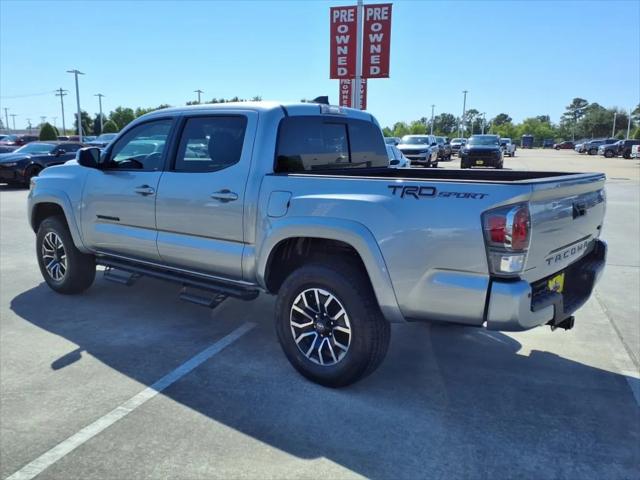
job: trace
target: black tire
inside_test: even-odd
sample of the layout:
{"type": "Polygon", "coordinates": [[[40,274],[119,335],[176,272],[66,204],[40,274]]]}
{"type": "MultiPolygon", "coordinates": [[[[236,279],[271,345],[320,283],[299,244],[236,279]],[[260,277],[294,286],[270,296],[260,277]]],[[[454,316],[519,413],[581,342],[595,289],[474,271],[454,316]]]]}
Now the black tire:
{"type": "MultiPolygon", "coordinates": [[[[82,292],[91,286],[94,280],[96,271],[94,256],[82,253],[76,248],[64,218],[59,216],[55,216],[44,219],[39,227],[36,238],[36,251],[38,262],[42,276],[51,289],[62,294],[76,294],[82,292]],[[55,253],[58,263],[62,262],[61,252],[66,255],[64,259],[64,271],[61,278],[54,278],[54,274],[47,270],[44,257],[45,253],[43,246],[46,240],[47,245],[51,245],[51,238],[57,238],[61,241],[62,249],[56,248],[55,253]],[[47,237],[48,233],[54,235],[47,237]]],[[[61,271],[60,266],[57,271],[61,271]]]]}
{"type": "Polygon", "coordinates": [[[24,184],[28,186],[30,185],[30,180],[34,177],[38,176],[39,174],[42,170],[42,168],[36,165],[35,165],[28,168],[25,174],[24,180],[24,184]]]}
{"type": "MultiPolygon", "coordinates": [[[[330,262],[314,262],[304,265],[289,275],[280,288],[276,304],[275,322],[276,330],[280,344],[287,358],[296,370],[311,381],[332,388],[347,386],[365,377],[374,371],[384,359],[388,348],[390,337],[390,325],[383,317],[365,272],[349,260],[336,262],[335,258],[330,262]],[[347,351],[331,365],[321,365],[305,355],[294,339],[294,328],[290,323],[294,303],[301,293],[314,288],[321,289],[333,295],[345,310],[349,322],[351,333],[347,351]]],[[[309,329],[318,332],[317,320],[309,329]]],[[[312,356],[316,353],[312,342],[310,349],[312,356]]],[[[314,342],[320,337],[316,334],[314,342]]],[[[326,297],[322,297],[321,304],[326,297]]]]}
{"type": "Polygon", "coordinates": [[[436,159],[436,161],[431,163],[430,167],[433,168],[438,168],[438,162],[436,159]]]}
{"type": "Polygon", "coordinates": [[[604,155],[607,158],[613,158],[614,156],[614,155],[613,151],[609,150],[605,150],[604,155]]]}
{"type": "Polygon", "coordinates": [[[631,157],[631,156],[630,152],[624,152],[623,154],[623,158],[626,159],[630,159],[631,157]]]}
{"type": "Polygon", "coordinates": [[[597,149],[591,149],[587,151],[588,155],[596,155],[597,153],[597,149]]]}

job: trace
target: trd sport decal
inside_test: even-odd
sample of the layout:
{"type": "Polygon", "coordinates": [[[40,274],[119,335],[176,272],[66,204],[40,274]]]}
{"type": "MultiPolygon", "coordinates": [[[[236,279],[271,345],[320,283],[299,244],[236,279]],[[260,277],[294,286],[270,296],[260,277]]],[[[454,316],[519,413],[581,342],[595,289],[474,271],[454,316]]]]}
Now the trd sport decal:
{"type": "Polygon", "coordinates": [[[436,187],[422,186],[413,186],[409,185],[405,186],[399,185],[388,185],[388,188],[392,190],[392,195],[402,198],[410,197],[416,199],[437,197],[465,199],[482,199],[489,195],[484,193],[460,192],[451,192],[447,191],[437,192],[436,187]]]}

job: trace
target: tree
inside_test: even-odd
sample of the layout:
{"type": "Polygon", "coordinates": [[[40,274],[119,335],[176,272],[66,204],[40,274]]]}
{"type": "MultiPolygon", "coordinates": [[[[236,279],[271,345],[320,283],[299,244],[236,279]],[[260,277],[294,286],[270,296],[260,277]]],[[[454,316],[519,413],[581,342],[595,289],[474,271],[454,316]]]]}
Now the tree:
{"type": "Polygon", "coordinates": [[[434,131],[437,135],[449,137],[457,130],[458,126],[458,120],[453,114],[447,113],[442,113],[434,117],[434,131]]]}
{"type": "Polygon", "coordinates": [[[101,133],[117,133],[119,130],[117,124],[111,120],[108,120],[103,126],[103,132],[101,133]]]}
{"type": "Polygon", "coordinates": [[[409,130],[410,134],[426,134],[427,130],[426,128],[426,124],[424,123],[420,120],[415,120],[411,122],[409,126],[409,130]]]}
{"type": "Polygon", "coordinates": [[[129,123],[135,119],[135,115],[133,109],[119,106],[113,111],[109,115],[109,120],[113,122],[117,125],[117,129],[119,130],[125,127],[129,123]]]}
{"type": "Polygon", "coordinates": [[[396,122],[393,127],[393,136],[397,137],[401,137],[409,134],[409,126],[404,122],[396,122]]]}
{"type": "Polygon", "coordinates": [[[508,123],[512,123],[512,119],[508,114],[504,113],[500,113],[490,121],[492,127],[499,127],[508,123]]]}
{"type": "MultiPolygon", "coordinates": [[[[93,135],[99,136],[102,132],[100,127],[101,125],[100,119],[100,115],[98,112],[95,117],[93,121],[93,135]]],[[[102,115],[102,124],[106,123],[107,122],[107,118],[103,113],[102,115]]]]}
{"type": "Polygon", "coordinates": [[[579,97],[575,97],[569,105],[565,107],[567,109],[563,115],[563,120],[573,123],[573,131],[572,135],[574,140],[575,140],[576,129],[578,121],[583,117],[585,113],[585,109],[588,107],[589,103],[587,100],[579,97]]]}
{"type": "MultiPolygon", "coordinates": [[[[92,120],[88,112],[84,111],[81,111],[81,117],[82,135],[89,135],[92,130],[92,120]]],[[[79,135],[77,121],[77,113],[74,117],[74,121],[73,126],[74,124],[75,133],[79,135]]]]}
{"type": "Polygon", "coordinates": [[[50,123],[46,122],[41,126],[39,136],[39,140],[44,141],[57,140],[57,136],[55,131],[53,127],[50,123]]]}

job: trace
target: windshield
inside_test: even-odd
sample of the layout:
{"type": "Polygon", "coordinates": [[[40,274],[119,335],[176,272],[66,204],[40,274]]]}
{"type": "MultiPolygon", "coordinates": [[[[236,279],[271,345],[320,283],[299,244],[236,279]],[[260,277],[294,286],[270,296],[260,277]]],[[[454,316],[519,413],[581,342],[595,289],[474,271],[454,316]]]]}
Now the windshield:
{"type": "Polygon", "coordinates": [[[13,153],[48,153],[55,149],[56,145],[52,144],[42,143],[30,143],[18,149],[13,153]]]}
{"type": "Polygon", "coordinates": [[[415,136],[404,136],[401,143],[411,145],[429,145],[429,137],[415,136]]]}
{"type": "Polygon", "coordinates": [[[109,141],[113,139],[118,135],[114,133],[110,134],[103,134],[99,136],[94,140],[96,141],[109,141]]]}
{"type": "Polygon", "coordinates": [[[473,136],[469,138],[469,145],[485,145],[487,146],[498,145],[498,138],[494,136],[473,136]]]}
{"type": "Polygon", "coordinates": [[[17,136],[15,135],[7,135],[1,140],[7,142],[12,142],[16,140],[17,138],[17,136]]]}

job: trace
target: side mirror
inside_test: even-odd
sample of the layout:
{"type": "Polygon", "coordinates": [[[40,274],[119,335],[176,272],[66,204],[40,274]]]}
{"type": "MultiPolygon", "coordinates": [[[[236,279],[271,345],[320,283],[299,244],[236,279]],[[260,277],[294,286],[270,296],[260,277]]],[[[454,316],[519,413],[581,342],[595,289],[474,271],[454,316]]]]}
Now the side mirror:
{"type": "Polygon", "coordinates": [[[88,147],[79,149],[76,158],[80,166],[91,168],[100,169],[101,163],[101,152],[99,148],[93,147],[88,147]]]}
{"type": "Polygon", "coordinates": [[[437,144],[438,143],[435,142],[431,143],[431,146],[436,146],[437,144]]]}

